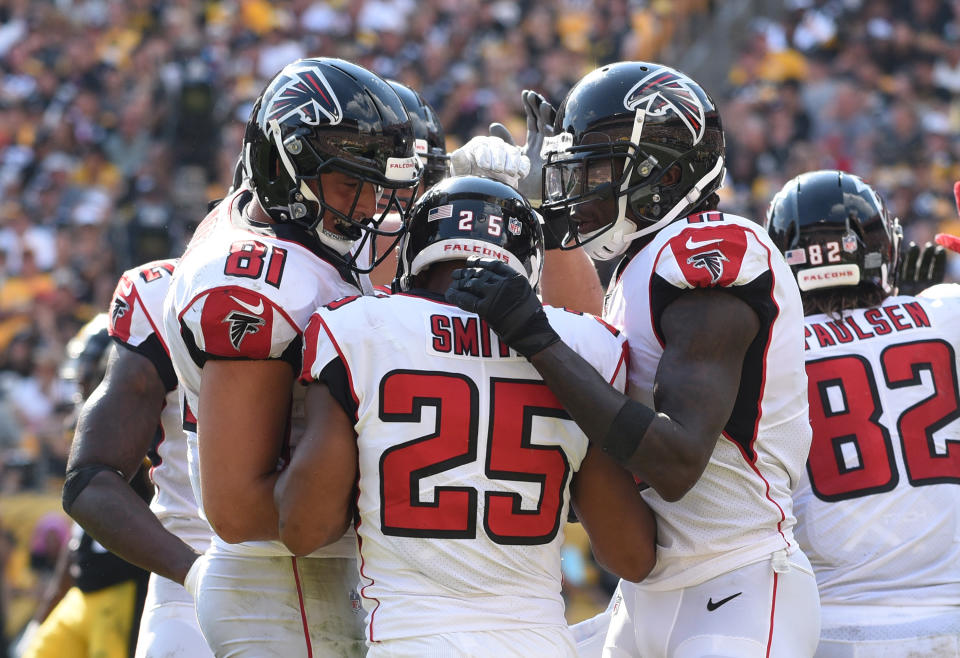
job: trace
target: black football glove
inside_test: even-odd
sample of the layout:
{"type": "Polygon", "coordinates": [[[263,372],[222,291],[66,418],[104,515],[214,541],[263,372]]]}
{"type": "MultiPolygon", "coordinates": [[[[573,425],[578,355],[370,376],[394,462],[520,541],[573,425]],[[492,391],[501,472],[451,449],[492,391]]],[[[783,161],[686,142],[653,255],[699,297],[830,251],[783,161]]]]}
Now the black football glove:
{"type": "Polygon", "coordinates": [[[504,342],[521,354],[528,358],[561,339],[550,325],[540,301],[527,279],[499,260],[473,258],[468,259],[466,268],[455,270],[452,275],[453,280],[445,295],[446,300],[467,311],[477,313],[498,335],[504,342]]]}
{"type": "Polygon", "coordinates": [[[943,282],[946,269],[946,250],[938,244],[926,243],[922,249],[915,243],[911,241],[902,251],[898,279],[898,293],[904,295],[915,295],[929,287],[943,282]]]}

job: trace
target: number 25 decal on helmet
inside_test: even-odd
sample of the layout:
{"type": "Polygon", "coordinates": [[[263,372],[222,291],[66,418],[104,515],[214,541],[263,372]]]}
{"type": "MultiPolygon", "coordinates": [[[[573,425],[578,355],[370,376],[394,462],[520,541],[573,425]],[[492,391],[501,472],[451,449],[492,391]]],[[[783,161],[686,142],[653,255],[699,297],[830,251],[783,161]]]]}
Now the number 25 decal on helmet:
{"type": "Polygon", "coordinates": [[[406,291],[415,286],[413,278],[434,263],[478,256],[500,260],[528,279],[533,287],[538,285],[543,261],[543,234],[540,219],[527,200],[514,188],[502,182],[475,176],[449,177],[429,189],[415,204],[411,211],[408,231],[402,238],[399,249],[397,277],[394,282],[394,291],[406,291]]]}
{"type": "Polygon", "coordinates": [[[644,62],[620,62],[592,71],[573,87],[559,108],[554,128],[558,136],[544,148],[543,205],[545,212],[570,212],[570,220],[564,242],[567,248],[584,247],[593,259],[608,260],[623,254],[634,239],[657,232],[671,222],[696,210],[721,184],[724,171],[724,140],[720,116],[713,101],[695,81],[670,67],[644,62]]]}

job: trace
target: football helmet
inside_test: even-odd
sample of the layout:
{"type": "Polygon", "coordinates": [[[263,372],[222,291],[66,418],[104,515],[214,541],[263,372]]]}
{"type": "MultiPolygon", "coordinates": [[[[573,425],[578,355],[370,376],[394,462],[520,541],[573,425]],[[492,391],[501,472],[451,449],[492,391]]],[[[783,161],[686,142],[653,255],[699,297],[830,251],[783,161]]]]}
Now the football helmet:
{"type": "Polygon", "coordinates": [[[720,186],[724,176],[724,137],[719,113],[712,100],[697,82],[680,72],[659,64],[643,62],[620,62],[601,67],[585,76],[571,89],[558,110],[554,126],[555,135],[544,144],[543,210],[552,215],[573,210],[563,242],[569,248],[584,247],[592,258],[606,261],[624,253],[633,239],[653,233],[694,210],[720,186]],[[577,206],[591,202],[615,200],[616,213],[607,224],[582,234],[578,229],[577,206]]]}
{"type": "Polygon", "coordinates": [[[412,207],[407,230],[400,243],[397,276],[393,285],[395,292],[411,289],[413,276],[423,271],[433,263],[479,256],[501,260],[528,279],[533,287],[538,285],[543,261],[543,235],[540,219],[528,202],[518,191],[505,183],[477,176],[460,176],[445,179],[425,192],[412,207]]]}
{"type": "Polygon", "coordinates": [[[766,215],[765,226],[774,243],[783,254],[795,275],[802,293],[812,290],[865,284],[877,286],[886,296],[894,292],[902,232],[898,219],[889,217],[884,203],[877,193],[858,176],[835,170],[821,170],[802,174],[787,182],[771,201],[766,215]]]}
{"type": "Polygon", "coordinates": [[[449,175],[449,157],[446,151],[445,134],[438,117],[432,107],[414,89],[394,80],[387,80],[401,100],[413,125],[416,152],[423,162],[424,166],[422,181],[423,188],[430,187],[449,175]]]}
{"type": "Polygon", "coordinates": [[[65,348],[65,356],[59,367],[58,375],[74,403],[79,404],[88,397],[100,382],[105,374],[111,341],[108,331],[109,319],[108,313],[99,313],[84,325],[68,342],[65,348]]]}
{"type": "Polygon", "coordinates": [[[342,60],[329,58],[309,58],[290,63],[272,79],[254,105],[245,132],[243,150],[244,175],[260,203],[275,222],[293,222],[314,233],[322,243],[334,251],[355,271],[370,272],[379,260],[374,252],[367,267],[358,266],[355,256],[375,234],[399,237],[405,227],[390,231],[379,229],[387,212],[397,212],[402,217],[409,206],[397,199],[397,191],[417,188],[423,169],[415,150],[413,126],[399,97],[383,79],[360,66],[342,60]],[[338,208],[325,201],[319,175],[337,171],[360,181],[350,208],[338,208]],[[363,194],[390,194],[383,210],[374,217],[353,217],[363,194]],[[323,226],[328,212],[336,218],[335,231],[323,226]]]}

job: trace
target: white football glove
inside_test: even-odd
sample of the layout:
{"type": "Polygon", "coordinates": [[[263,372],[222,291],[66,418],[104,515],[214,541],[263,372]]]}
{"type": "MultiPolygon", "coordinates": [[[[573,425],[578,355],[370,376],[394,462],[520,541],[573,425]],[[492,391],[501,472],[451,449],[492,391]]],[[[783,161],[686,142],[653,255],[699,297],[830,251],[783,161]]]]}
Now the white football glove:
{"type": "Polygon", "coordinates": [[[488,135],[474,137],[464,145],[450,154],[451,167],[453,175],[476,175],[494,179],[516,187],[521,179],[527,176],[530,170],[530,161],[512,141],[508,142],[498,136],[488,135]]]}
{"type": "Polygon", "coordinates": [[[197,594],[201,576],[203,570],[206,562],[206,555],[201,553],[193,563],[187,573],[184,580],[184,587],[196,603],[197,594]]]}

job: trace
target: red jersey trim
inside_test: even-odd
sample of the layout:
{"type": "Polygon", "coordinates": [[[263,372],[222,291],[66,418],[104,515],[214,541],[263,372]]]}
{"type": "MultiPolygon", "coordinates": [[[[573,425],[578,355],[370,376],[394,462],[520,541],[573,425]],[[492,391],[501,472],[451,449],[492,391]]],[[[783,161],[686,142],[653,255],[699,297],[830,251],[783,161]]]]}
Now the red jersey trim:
{"type": "Polygon", "coordinates": [[[303,597],[301,581],[297,564],[297,557],[291,556],[292,569],[295,581],[303,633],[308,658],[313,658],[312,645],[310,637],[309,628],[303,597]]]}
{"type": "Polygon", "coordinates": [[[780,513],[780,519],[777,523],[777,531],[783,539],[787,548],[791,546],[782,529],[782,524],[786,517],[782,507],[779,503],[770,496],[770,486],[768,481],[762,474],[756,465],[757,452],[753,447],[754,440],[751,444],[751,449],[754,455],[754,460],[750,459],[741,445],[724,431],[722,434],[723,438],[735,445],[745,461],[764,484],[766,499],[772,503],[780,513]]]}
{"type": "Polygon", "coordinates": [[[625,341],[622,346],[620,358],[609,383],[612,385],[616,380],[622,367],[626,375],[628,375],[629,361],[629,347],[626,341],[625,341]]]}
{"type": "Polygon", "coordinates": [[[776,603],[778,588],[778,578],[779,574],[775,571],[773,575],[773,588],[771,604],[770,621],[770,626],[767,643],[766,654],[766,658],[770,658],[771,653],[773,635],[774,631],[774,626],[776,603]]]}
{"type": "Polygon", "coordinates": [[[368,639],[372,642],[380,642],[374,638],[374,627],[375,615],[382,603],[375,597],[366,595],[366,589],[371,586],[375,585],[375,580],[364,573],[365,563],[362,546],[363,543],[359,531],[362,521],[358,520],[354,527],[357,534],[358,548],[358,553],[360,557],[359,571],[361,576],[370,582],[361,587],[359,593],[362,598],[377,602],[370,614],[370,621],[366,631],[368,639]]]}

